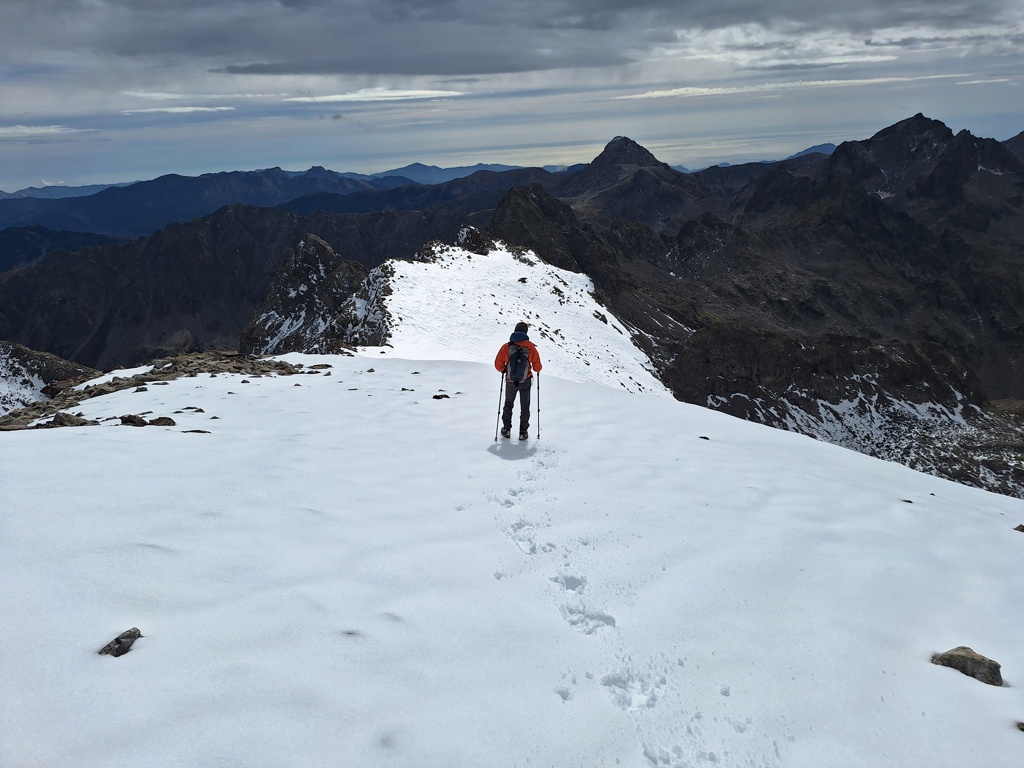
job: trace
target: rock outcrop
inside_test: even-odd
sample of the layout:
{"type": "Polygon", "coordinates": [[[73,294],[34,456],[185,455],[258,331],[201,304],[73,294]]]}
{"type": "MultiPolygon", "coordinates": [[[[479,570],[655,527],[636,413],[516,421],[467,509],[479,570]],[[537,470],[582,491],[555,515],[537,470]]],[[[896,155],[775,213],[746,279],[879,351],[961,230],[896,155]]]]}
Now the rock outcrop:
{"type": "Polygon", "coordinates": [[[932,663],[955,669],[966,675],[989,685],[1002,686],[1001,665],[997,662],[979,654],[969,647],[961,646],[940,654],[935,654],[932,658],[932,663]]]}
{"type": "Polygon", "coordinates": [[[138,628],[134,627],[120,634],[120,635],[98,651],[99,655],[109,655],[114,657],[118,657],[129,652],[135,641],[143,636],[138,628]]]}
{"type": "Polygon", "coordinates": [[[296,351],[325,354],[345,351],[349,345],[344,341],[346,327],[341,324],[340,313],[344,304],[360,287],[368,271],[362,265],[342,258],[324,240],[306,232],[270,285],[267,297],[241,335],[240,344],[242,352],[252,354],[280,354],[296,351]]]}
{"type": "MultiPolygon", "coordinates": [[[[293,365],[279,360],[265,359],[233,352],[208,351],[154,360],[151,369],[145,372],[122,377],[114,375],[109,380],[81,387],[82,381],[70,380],[51,386],[52,397],[15,410],[0,419],[0,432],[32,428],[47,428],[63,426],[82,426],[94,423],[67,412],[79,405],[83,400],[127,389],[136,389],[144,385],[170,381],[182,377],[192,377],[202,374],[230,373],[251,376],[294,375],[302,371],[302,365],[293,365]],[[51,419],[45,423],[37,423],[45,419],[51,419]]],[[[161,417],[148,421],[136,416],[142,423],[138,426],[173,426],[169,417],[161,417]]]]}

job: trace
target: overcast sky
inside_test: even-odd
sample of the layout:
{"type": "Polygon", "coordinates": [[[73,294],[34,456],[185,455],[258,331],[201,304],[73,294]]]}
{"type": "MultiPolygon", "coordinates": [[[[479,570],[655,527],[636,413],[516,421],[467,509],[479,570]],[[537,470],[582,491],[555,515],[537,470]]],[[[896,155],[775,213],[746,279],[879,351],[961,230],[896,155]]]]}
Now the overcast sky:
{"type": "Polygon", "coordinates": [[[860,139],[918,112],[978,135],[1004,140],[1024,130],[1024,3],[1019,0],[549,0],[0,0],[0,190],[11,191],[30,185],[103,183],[214,171],[278,166],[295,171],[319,164],[338,171],[374,172],[417,161],[445,166],[490,162],[531,165],[588,162],[616,135],[627,135],[649,148],[663,161],[695,168],[719,162],[777,159],[818,143],[860,139]]]}

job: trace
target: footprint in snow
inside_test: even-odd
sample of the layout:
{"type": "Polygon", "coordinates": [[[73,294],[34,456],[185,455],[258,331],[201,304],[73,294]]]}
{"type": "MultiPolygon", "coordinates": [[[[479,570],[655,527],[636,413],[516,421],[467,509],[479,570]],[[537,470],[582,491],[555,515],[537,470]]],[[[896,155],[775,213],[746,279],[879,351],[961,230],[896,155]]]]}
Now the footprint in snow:
{"type": "Polygon", "coordinates": [[[582,576],[577,576],[561,573],[556,576],[550,577],[550,581],[554,583],[559,584],[568,592],[580,593],[584,590],[586,583],[586,578],[582,576]]]}
{"type": "Polygon", "coordinates": [[[561,610],[562,614],[569,624],[584,634],[590,635],[604,628],[616,627],[616,621],[613,616],[603,612],[589,609],[581,602],[577,605],[566,605],[561,610]]]}
{"type": "Polygon", "coordinates": [[[538,548],[533,532],[533,528],[525,519],[519,519],[509,526],[508,533],[518,547],[525,553],[529,555],[537,554],[538,548]]]}
{"type": "Polygon", "coordinates": [[[608,690],[616,706],[626,711],[633,711],[652,708],[656,705],[659,699],[659,695],[666,684],[666,677],[654,677],[627,671],[616,673],[602,677],[601,682],[608,690]]]}

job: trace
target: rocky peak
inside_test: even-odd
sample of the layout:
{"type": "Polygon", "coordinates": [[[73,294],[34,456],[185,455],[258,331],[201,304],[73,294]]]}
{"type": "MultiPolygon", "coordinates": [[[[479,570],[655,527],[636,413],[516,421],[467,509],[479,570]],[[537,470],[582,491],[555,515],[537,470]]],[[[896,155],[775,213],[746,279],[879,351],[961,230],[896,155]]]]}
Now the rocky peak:
{"type": "Polygon", "coordinates": [[[877,133],[866,141],[843,142],[830,158],[827,167],[829,176],[833,178],[844,177],[860,184],[866,190],[886,199],[903,192],[921,178],[931,173],[943,152],[949,147],[954,137],[952,131],[941,122],[927,118],[920,113],[877,133]]]}
{"type": "Polygon", "coordinates": [[[642,224],[657,232],[675,233],[684,222],[717,205],[714,193],[697,177],[679,172],[658,160],[646,149],[630,139],[620,136],[609,142],[604,151],[582,170],[568,177],[552,190],[559,198],[569,203],[582,219],[599,226],[616,221],[628,221],[642,224]]]}
{"type": "Polygon", "coordinates": [[[333,178],[336,174],[333,172],[328,170],[322,166],[313,166],[301,174],[300,175],[310,179],[314,179],[333,178]]]}
{"type": "Polygon", "coordinates": [[[652,167],[663,168],[667,166],[656,158],[650,151],[629,138],[622,136],[618,136],[611,140],[604,149],[590,165],[595,166],[616,166],[629,165],[643,167],[652,167]]]}
{"type": "Polygon", "coordinates": [[[912,117],[899,122],[876,133],[869,141],[875,144],[897,144],[903,147],[906,151],[913,152],[943,145],[953,139],[954,135],[951,129],[940,121],[928,118],[918,113],[912,117]]]}

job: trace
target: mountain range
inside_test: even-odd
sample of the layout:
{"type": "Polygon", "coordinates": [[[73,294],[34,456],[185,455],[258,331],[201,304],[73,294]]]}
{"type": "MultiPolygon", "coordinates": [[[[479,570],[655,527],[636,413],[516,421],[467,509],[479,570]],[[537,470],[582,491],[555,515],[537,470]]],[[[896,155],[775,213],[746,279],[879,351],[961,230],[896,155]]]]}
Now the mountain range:
{"type": "MultiPolygon", "coordinates": [[[[1024,172],[1020,136],[1003,143],[959,132],[918,114],[861,141],[772,163],[754,163],[681,174],[626,137],[617,137],[588,165],[569,174],[535,169],[483,171],[437,185],[351,180],[337,191],[292,196],[285,172],[263,206],[235,204],[134,240],[50,253],[40,261],[0,275],[0,337],[102,369],[209,346],[265,352],[269,329],[259,321],[272,309],[280,319],[274,351],[335,350],[359,342],[352,323],[337,322],[340,312],[388,260],[429,259],[439,241],[490,253],[497,243],[528,249],[545,263],[589,277],[597,300],[648,357],[657,376],[675,397],[740,417],[799,432],[970,484],[1017,495],[1024,493],[1024,443],[1019,432],[1024,398],[1024,172]],[[288,324],[322,329],[317,334],[280,334],[288,324]]],[[[236,177],[216,174],[202,183],[224,190],[236,177]]],[[[138,185],[99,194],[128,194],[138,185]]],[[[125,224],[108,220],[124,236],[125,224]]]]}
{"type": "MultiPolygon", "coordinates": [[[[520,166],[478,163],[471,166],[443,167],[414,163],[395,169],[369,174],[331,171],[319,166],[300,172],[271,169],[214,173],[193,177],[171,174],[152,180],[101,185],[29,187],[10,193],[0,191],[0,229],[30,225],[100,234],[116,238],[145,236],[170,223],[178,223],[210,213],[227,204],[277,205],[310,193],[346,194],[362,190],[388,189],[411,183],[433,185],[467,177],[482,171],[498,173],[520,170],[520,166]],[[99,192],[131,187],[127,194],[109,194],[93,199],[99,192]]],[[[584,167],[580,165],[543,167],[548,173],[571,173],[584,167]]],[[[20,261],[0,242],[0,264],[20,261]]],[[[798,153],[830,152],[834,145],[819,145],[798,153]]],[[[676,170],[687,172],[681,165],[676,170]]]]}
{"type": "Polygon", "coordinates": [[[211,173],[193,177],[172,174],[126,186],[111,186],[91,195],[57,198],[23,197],[0,200],[0,229],[20,226],[41,225],[51,229],[94,233],[121,239],[132,239],[148,235],[169,224],[185,222],[210,213],[225,205],[239,203],[263,206],[273,206],[316,191],[329,191],[340,194],[369,189],[388,189],[410,183],[408,179],[395,176],[359,179],[314,167],[300,174],[289,173],[278,168],[260,171],[211,173]]]}

